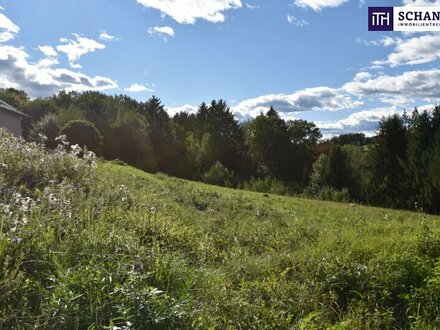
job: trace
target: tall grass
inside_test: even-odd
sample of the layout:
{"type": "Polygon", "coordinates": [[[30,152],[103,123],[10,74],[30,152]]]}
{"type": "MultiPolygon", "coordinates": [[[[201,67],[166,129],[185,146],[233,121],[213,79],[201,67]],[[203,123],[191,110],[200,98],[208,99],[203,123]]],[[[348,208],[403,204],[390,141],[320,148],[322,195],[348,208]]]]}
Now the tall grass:
{"type": "Polygon", "coordinates": [[[78,148],[61,143],[56,151],[48,153],[40,143],[29,144],[0,131],[0,183],[1,223],[0,246],[0,328],[89,329],[173,329],[178,328],[247,329],[251,328],[272,329],[368,329],[405,328],[434,329],[440,327],[440,218],[413,213],[239,191],[180,180],[162,175],[150,175],[132,168],[105,162],[97,164],[93,154],[82,155],[78,148]]]}

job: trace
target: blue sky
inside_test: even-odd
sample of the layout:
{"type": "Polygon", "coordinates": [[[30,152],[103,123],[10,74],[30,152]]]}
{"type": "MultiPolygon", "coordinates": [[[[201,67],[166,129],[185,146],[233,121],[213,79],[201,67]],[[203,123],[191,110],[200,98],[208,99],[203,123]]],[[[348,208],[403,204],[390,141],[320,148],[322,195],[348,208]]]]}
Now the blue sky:
{"type": "Polygon", "coordinates": [[[227,100],[239,120],[254,117],[272,105],[286,118],[302,118],[316,122],[326,135],[360,131],[372,134],[380,117],[417,106],[428,107],[438,102],[440,95],[440,33],[367,32],[367,6],[440,5],[440,1],[416,0],[383,1],[337,0],[127,0],[77,0],[73,1],[45,0],[0,0],[0,87],[12,87],[25,90],[31,97],[45,97],[62,90],[99,90],[109,94],[125,93],[143,102],[153,95],[159,96],[172,114],[179,110],[192,111],[202,102],[221,98],[227,100]]]}

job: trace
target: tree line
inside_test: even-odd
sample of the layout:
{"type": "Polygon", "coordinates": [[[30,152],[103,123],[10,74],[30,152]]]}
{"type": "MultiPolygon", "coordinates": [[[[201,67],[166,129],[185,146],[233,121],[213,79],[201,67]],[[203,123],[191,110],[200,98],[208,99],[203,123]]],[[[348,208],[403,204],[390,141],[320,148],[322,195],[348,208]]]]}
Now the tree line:
{"type": "Polygon", "coordinates": [[[397,115],[382,119],[378,126],[376,136],[369,138],[362,133],[346,134],[323,141],[321,132],[314,123],[303,120],[284,120],[273,107],[251,120],[243,123],[238,122],[225,101],[216,99],[210,103],[202,103],[195,114],[182,112],[170,117],[160,99],[154,96],[145,102],[139,102],[125,95],[110,96],[97,92],[60,92],[52,97],[30,100],[25,92],[13,89],[0,89],[0,98],[26,114],[23,124],[23,135],[26,140],[41,141],[43,137],[48,150],[58,145],[57,136],[65,134],[71,144],[78,144],[109,160],[118,160],[148,172],[160,172],[179,177],[224,186],[281,194],[301,194],[312,197],[337,201],[350,201],[386,207],[419,210],[431,213],[440,213],[440,107],[419,113],[416,108],[411,114],[397,115]]]}

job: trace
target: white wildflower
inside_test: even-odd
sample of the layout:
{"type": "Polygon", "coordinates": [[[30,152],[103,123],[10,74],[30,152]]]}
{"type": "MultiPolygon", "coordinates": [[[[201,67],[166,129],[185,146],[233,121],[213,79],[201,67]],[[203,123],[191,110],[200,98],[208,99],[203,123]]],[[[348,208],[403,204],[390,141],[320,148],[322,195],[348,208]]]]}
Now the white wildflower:
{"type": "Polygon", "coordinates": [[[73,155],[77,156],[82,152],[82,148],[77,144],[76,145],[72,145],[71,147],[71,151],[73,155]]]}

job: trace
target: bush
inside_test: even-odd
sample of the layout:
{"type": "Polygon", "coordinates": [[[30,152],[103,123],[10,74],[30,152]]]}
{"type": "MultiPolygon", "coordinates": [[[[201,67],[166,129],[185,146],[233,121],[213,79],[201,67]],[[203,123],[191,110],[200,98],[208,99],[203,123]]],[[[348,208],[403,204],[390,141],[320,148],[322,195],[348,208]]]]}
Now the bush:
{"type": "Polygon", "coordinates": [[[235,187],[235,178],[234,173],[225,167],[219,162],[216,162],[203,176],[203,182],[210,184],[229,187],[235,187]]]}
{"type": "Polygon", "coordinates": [[[244,183],[243,188],[247,190],[265,193],[270,193],[280,195],[291,195],[292,191],[289,187],[282,182],[272,178],[271,177],[257,178],[252,177],[249,181],[244,183]]]}
{"type": "Polygon", "coordinates": [[[307,197],[312,197],[323,200],[329,201],[346,203],[350,201],[350,196],[349,192],[347,188],[343,188],[342,190],[337,190],[329,186],[325,186],[320,188],[310,186],[305,189],[304,194],[307,197]]]}
{"type": "Polygon", "coordinates": [[[45,140],[45,144],[47,148],[55,149],[58,144],[56,139],[60,134],[60,127],[57,118],[55,114],[49,113],[41,119],[41,120],[34,124],[31,130],[30,135],[31,140],[35,141],[39,141],[43,139],[45,140]]]}
{"type": "Polygon", "coordinates": [[[85,120],[72,120],[65,125],[61,130],[61,133],[66,135],[69,142],[73,145],[78,145],[82,148],[86,147],[87,149],[95,152],[100,154],[102,146],[102,137],[100,133],[93,123],[85,120]]]}
{"type": "Polygon", "coordinates": [[[46,153],[44,143],[26,142],[22,139],[17,139],[4,130],[0,129],[0,214],[7,214],[7,220],[3,224],[2,229],[7,232],[25,226],[30,215],[39,210],[59,212],[64,217],[70,217],[70,196],[78,196],[89,189],[93,184],[95,178],[94,171],[96,164],[96,156],[91,152],[85,153],[82,159],[77,157],[79,152],[78,147],[70,149],[65,141],[60,141],[61,143],[54,152],[46,153]]]}

